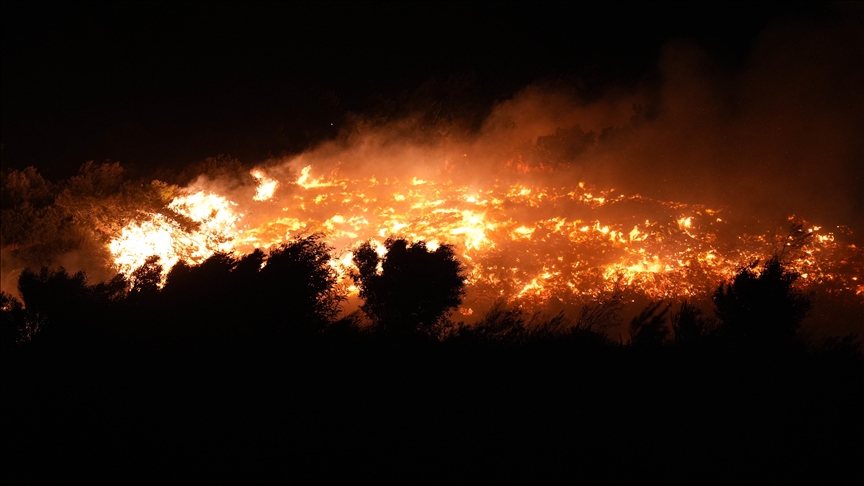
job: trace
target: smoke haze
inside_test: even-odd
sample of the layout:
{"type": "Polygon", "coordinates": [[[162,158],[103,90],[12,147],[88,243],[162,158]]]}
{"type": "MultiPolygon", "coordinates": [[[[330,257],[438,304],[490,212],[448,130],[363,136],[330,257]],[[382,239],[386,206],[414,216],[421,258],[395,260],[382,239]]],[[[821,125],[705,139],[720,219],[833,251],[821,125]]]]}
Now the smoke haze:
{"type": "Polygon", "coordinates": [[[575,83],[559,80],[535,83],[506,100],[497,102],[477,129],[469,130],[462,121],[439,115],[446,103],[431,103],[437,113],[421,112],[384,120],[354,116],[337,139],[279,163],[269,162],[269,170],[284,174],[287,167],[294,178],[303,166],[312,165],[316,174],[326,174],[336,168],[345,176],[372,175],[379,177],[431,177],[453,169],[461,178],[544,177],[561,184],[563,173],[595,185],[665,200],[734,208],[768,220],[783,219],[794,214],[829,226],[850,225],[860,242],[864,209],[864,66],[860,18],[816,24],[788,23],[774,24],[761,35],[742,69],[732,69],[710,59],[699,47],[685,41],[672,41],[663,48],[658,68],[635,87],[609,88],[600,98],[584,99],[575,83]],[[511,169],[519,156],[531,175],[501,169],[509,164],[511,169]]]}

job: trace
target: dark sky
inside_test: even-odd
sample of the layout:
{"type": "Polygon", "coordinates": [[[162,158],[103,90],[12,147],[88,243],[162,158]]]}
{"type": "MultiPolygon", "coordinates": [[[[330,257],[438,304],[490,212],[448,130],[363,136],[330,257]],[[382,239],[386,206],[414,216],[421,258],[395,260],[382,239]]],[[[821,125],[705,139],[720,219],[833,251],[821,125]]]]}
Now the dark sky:
{"type": "Polygon", "coordinates": [[[713,3],[599,3],[595,4],[491,3],[196,3],[172,4],[127,2],[91,3],[2,2],[2,158],[4,167],[22,168],[34,164],[50,177],[68,177],[86,160],[119,160],[124,166],[141,168],[179,166],[224,153],[252,163],[271,155],[295,151],[334,134],[346,113],[366,111],[381,99],[393,99],[431,79],[444,80],[460,74],[474,79],[477,103],[490,105],[538,79],[576,79],[587,97],[609,86],[633,84],[652,73],[664,44],[677,38],[692,41],[730,71],[743,63],[756,37],[770,23],[785,19],[809,19],[836,15],[834,5],[822,3],[741,4],[713,3]]]}

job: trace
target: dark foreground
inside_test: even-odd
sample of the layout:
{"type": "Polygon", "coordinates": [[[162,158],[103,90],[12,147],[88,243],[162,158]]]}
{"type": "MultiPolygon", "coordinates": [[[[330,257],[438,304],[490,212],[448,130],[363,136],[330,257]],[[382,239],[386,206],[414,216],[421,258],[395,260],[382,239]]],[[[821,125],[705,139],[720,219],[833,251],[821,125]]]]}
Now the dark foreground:
{"type": "Polygon", "coordinates": [[[756,352],[715,347],[640,349],[610,346],[594,348],[560,340],[515,346],[480,343],[405,341],[353,336],[209,348],[74,350],[19,349],[2,356],[2,477],[18,484],[67,482],[80,479],[119,484],[172,482],[219,483],[321,482],[370,480],[404,484],[459,482],[490,483],[504,480],[530,483],[570,480],[608,483],[662,481],[701,484],[777,483],[781,481],[833,483],[861,470],[864,370],[860,356],[793,349],[756,352]]]}

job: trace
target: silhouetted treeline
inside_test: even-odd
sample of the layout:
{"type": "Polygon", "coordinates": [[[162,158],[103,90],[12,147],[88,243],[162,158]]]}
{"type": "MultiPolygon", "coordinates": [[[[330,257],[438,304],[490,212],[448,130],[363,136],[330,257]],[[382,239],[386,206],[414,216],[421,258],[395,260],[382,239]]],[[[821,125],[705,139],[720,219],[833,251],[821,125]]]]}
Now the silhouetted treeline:
{"type": "Polygon", "coordinates": [[[322,236],[308,234],[266,253],[258,251],[239,258],[219,253],[198,266],[176,265],[162,284],[161,266],[154,258],[127,280],[89,284],[86,275],[47,270],[23,272],[18,285],[24,304],[2,294],[3,476],[25,483],[74,479],[149,484],[170,477],[181,481],[258,483],[282,481],[325,482],[365,479],[394,483],[587,481],[608,483],[657,481],[707,484],[792,481],[830,483],[856,470],[861,456],[864,363],[854,336],[815,343],[804,340],[799,331],[810,304],[779,256],[742,270],[714,293],[715,314],[705,316],[692,304],[653,303],[630,322],[631,338],[626,344],[605,334],[620,321],[621,295],[588,305],[576,317],[532,313],[498,304],[473,326],[449,320],[464,291],[464,272],[447,244],[431,251],[422,244],[390,239],[383,257],[366,244],[357,251],[358,270],[354,278],[364,302],[360,312],[341,318],[338,312],[344,297],[322,236]]]}
{"type": "MultiPolygon", "coordinates": [[[[121,276],[91,285],[83,271],[71,275],[64,269],[24,270],[17,284],[23,303],[3,293],[3,347],[82,345],[87,342],[167,344],[231,343],[341,333],[415,336],[434,341],[471,340],[515,344],[534,339],[562,338],[575,333],[612,346],[603,331],[618,324],[623,303],[620,290],[604,300],[585,306],[577,317],[529,315],[498,303],[477,323],[468,325],[450,320],[450,313],[459,306],[465,291],[465,273],[451,246],[445,244],[430,252],[422,241],[413,244],[401,239],[388,239],[383,257],[367,242],[355,250],[354,261],[358,268],[351,277],[359,289],[363,312],[339,318],[340,307],[348,294],[331,263],[331,250],[320,233],[294,239],[265,254],[261,249],[240,257],[217,253],[199,265],[176,264],[164,279],[158,258],[152,257],[126,280],[121,276]]],[[[758,266],[758,262],[740,270],[733,280],[719,284],[713,296],[714,316],[708,316],[686,301],[672,311],[672,303],[654,302],[630,322],[630,345],[639,349],[675,345],[711,345],[759,349],[781,346],[803,346],[799,330],[811,307],[810,299],[793,285],[799,276],[784,266],[778,254],[758,266]]],[[[854,342],[855,335],[842,342],[854,342]]]]}

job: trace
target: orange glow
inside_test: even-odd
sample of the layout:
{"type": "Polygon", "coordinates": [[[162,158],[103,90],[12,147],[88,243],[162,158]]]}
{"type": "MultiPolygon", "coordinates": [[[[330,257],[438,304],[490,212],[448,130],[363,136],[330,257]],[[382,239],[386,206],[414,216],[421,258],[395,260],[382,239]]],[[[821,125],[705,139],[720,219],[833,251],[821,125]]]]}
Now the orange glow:
{"type": "Polygon", "coordinates": [[[236,225],[242,215],[234,210],[236,204],[218,195],[201,191],[193,194],[177,197],[167,207],[199,224],[195,231],[184,230],[177,222],[169,220],[163,214],[152,214],[142,221],[130,223],[121,230],[121,235],[110,242],[109,249],[113,256],[115,264],[121,273],[129,275],[151,255],[159,255],[165,275],[180,259],[192,264],[201,263],[217,251],[230,252],[234,250],[238,232],[236,225]]]}
{"type": "Polygon", "coordinates": [[[258,182],[258,186],[253,200],[258,201],[262,201],[269,200],[273,195],[279,182],[266,176],[259,170],[254,170],[250,173],[258,182]]]}
{"type": "MultiPolygon", "coordinates": [[[[126,226],[109,245],[117,268],[127,276],[150,255],[159,255],[166,272],[179,260],[197,264],[217,251],[244,254],[256,248],[267,248],[298,234],[322,231],[335,249],[332,263],[350,294],[357,291],[349,277],[353,266],[351,250],[361,241],[371,240],[381,254],[386,251],[382,243],[387,237],[403,237],[413,241],[423,240],[432,251],[444,242],[454,245],[466,269],[468,292],[461,314],[468,315],[498,300],[542,306],[554,300],[566,303],[583,303],[623,285],[656,300],[710,294],[717,285],[754,260],[769,256],[777,247],[773,236],[783,228],[768,228],[760,234],[743,233],[733,225],[734,215],[717,216],[725,210],[651,199],[597,189],[584,182],[556,187],[523,182],[507,183],[492,178],[484,185],[458,183],[446,177],[410,176],[404,178],[340,177],[338,170],[317,177],[312,166],[304,166],[295,180],[277,181],[256,170],[251,173],[259,183],[253,201],[269,200],[279,204],[260,215],[249,201],[241,206],[219,195],[201,191],[176,198],[168,207],[199,224],[196,230],[185,229],[158,213],[126,226]]],[[[838,243],[834,233],[817,226],[807,226],[810,237],[789,266],[801,274],[801,285],[829,284],[862,296],[864,289],[858,282],[860,249],[838,243]],[[852,263],[844,255],[857,255],[852,263]]]]}

